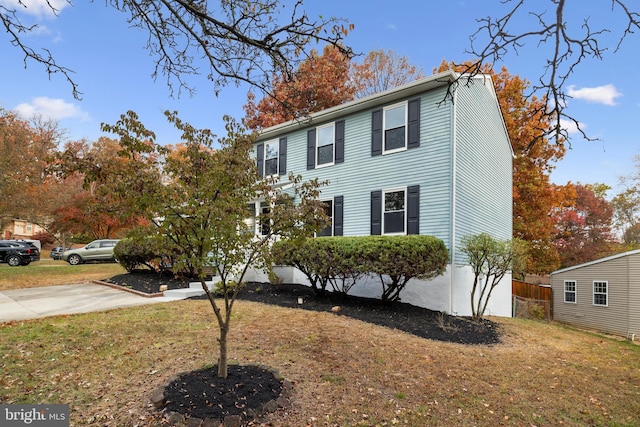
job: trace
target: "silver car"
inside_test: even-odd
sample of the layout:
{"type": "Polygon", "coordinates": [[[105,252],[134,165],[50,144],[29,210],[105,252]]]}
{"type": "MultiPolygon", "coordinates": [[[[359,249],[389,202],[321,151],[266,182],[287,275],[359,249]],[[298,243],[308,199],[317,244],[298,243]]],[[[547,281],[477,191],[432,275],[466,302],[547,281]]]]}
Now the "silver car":
{"type": "Polygon", "coordinates": [[[77,265],[88,261],[92,261],[115,262],[114,247],[119,240],[109,239],[105,239],[101,240],[96,240],[81,248],[67,250],[63,252],[62,259],[72,265],[77,265]]]}

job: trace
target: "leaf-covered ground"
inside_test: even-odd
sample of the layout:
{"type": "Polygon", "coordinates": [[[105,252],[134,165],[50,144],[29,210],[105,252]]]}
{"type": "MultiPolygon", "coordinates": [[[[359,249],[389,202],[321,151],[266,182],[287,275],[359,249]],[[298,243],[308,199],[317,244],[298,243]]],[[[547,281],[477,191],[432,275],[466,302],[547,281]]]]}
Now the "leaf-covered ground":
{"type": "MultiPolygon", "coordinates": [[[[239,294],[239,299],[286,307],[316,311],[327,312],[410,333],[420,337],[440,341],[472,345],[492,345],[500,342],[500,332],[496,324],[488,320],[474,321],[468,318],[452,316],[404,303],[387,304],[375,299],[347,296],[331,293],[316,296],[310,287],[289,284],[277,285],[249,282],[239,294]]],[[[267,369],[252,367],[231,367],[228,379],[219,379],[214,368],[188,373],[172,382],[166,390],[167,400],[165,410],[201,419],[222,419],[228,415],[240,415],[247,419],[252,418],[246,414],[258,409],[267,402],[278,398],[281,391],[280,384],[272,384],[273,374],[267,369]]],[[[147,271],[112,276],[109,282],[147,293],[158,293],[161,285],[165,285],[170,289],[188,287],[189,281],[147,271]]]]}

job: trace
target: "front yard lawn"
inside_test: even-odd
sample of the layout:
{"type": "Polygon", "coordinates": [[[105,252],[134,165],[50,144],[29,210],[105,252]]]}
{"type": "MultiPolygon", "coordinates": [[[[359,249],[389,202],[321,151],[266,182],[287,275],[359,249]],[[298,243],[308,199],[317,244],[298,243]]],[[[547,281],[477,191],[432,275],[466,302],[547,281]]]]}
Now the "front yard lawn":
{"type": "MultiPolygon", "coordinates": [[[[459,425],[496,426],[500,425],[635,426],[640,412],[640,346],[555,324],[515,319],[490,319],[501,328],[500,344],[470,345],[426,339],[412,334],[326,311],[312,311],[242,300],[237,302],[229,340],[231,360],[238,365],[259,364],[273,368],[293,384],[292,407],[269,415],[264,422],[274,426],[442,426],[459,425]]],[[[71,426],[162,426],[161,414],[149,405],[152,392],[173,375],[215,364],[217,356],[217,327],[208,301],[186,300],[97,313],[57,317],[0,325],[0,403],[67,403],[71,405],[71,426]]]]}

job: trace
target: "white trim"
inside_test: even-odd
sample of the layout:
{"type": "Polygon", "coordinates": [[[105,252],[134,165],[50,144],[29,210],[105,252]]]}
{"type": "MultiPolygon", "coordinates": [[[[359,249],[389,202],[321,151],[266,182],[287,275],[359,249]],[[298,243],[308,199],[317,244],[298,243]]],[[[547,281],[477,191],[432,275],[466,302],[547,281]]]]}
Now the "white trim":
{"type": "Polygon", "coordinates": [[[453,314],[457,314],[454,310],[454,285],[456,281],[455,273],[456,269],[456,228],[456,210],[457,206],[456,202],[457,196],[456,186],[457,176],[457,110],[457,91],[454,90],[453,95],[451,128],[452,142],[451,146],[452,152],[452,160],[451,193],[452,197],[451,202],[451,216],[450,251],[451,258],[450,262],[453,267],[451,271],[449,287],[450,291],[450,306],[449,313],[453,314]]]}
{"type": "MultiPolygon", "coordinates": [[[[279,139],[272,139],[264,142],[264,146],[263,173],[264,177],[277,176],[279,175],[279,158],[280,154],[279,145],[279,139]],[[268,161],[267,154],[269,144],[270,145],[275,145],[276,149],[275,151],[276,153],[275,159],[276,163],[276,172],[268,174],[267,171],[267,159],[268,161]]],[[[273,160],[272,158],[268,160],[273,160]]]]}
{"type": "Polygon", "coordinates": [[[408,147],[408,101],[404,101],[383,107],[382,114],[382,155],[390,154],[398,152],[406,151],[408,147]],[[404,146],[387,150],[385,149],[386,143],[386,112],[393,109],[400,108],[398,107],[403,107],[404,111],[404,146]]]}
{"type": "Polygon", "coordinates": [[[335,138],[335,121],[330,123],[316,127],[315,136],[316,139],[315,144],[315,168],[317,169],[325,167],[332,166],[335,164],[336,149],[335,138]],[[326,144],[322,146],[324,147],[330,145],[332,146],[332,158],[331,162],[319,164],[319,149],[320,147],[319,142],[320,130],[325,128],[331,128],[331,144],[326,144]]]}
{"type": "MultiPolygon", "coordinates": [[[[382,206],[381,213],[382,211],[381,222],[381,235],[407,235],[407,207],[408,187],[394,187],[396,188],[383,189],[382,192],[381,202],[382,206]],[[403,206],[404,204],[403,215],[404,219],[403,224],[403,231],[399,232],[385,233],[385,197],[387,193],[400,192],[401,190],[404,194],[404,199],[403,206]]],[[[392,212],[401,212],[399,211],[389,211],[392,212]]]]}
{"type": "Polygon", "coordinates": [[[577,304],[577,293],[578,289],[577,282],[576,280],[564,280],[563,285],[563,302],[569,304],[577,304]],[[566,297],[567,293],[566,287],[567,283],[573,283],[574,288],[573,292],[574,296],[574,301],[567,301],[566,297]]]}
{"type": "MultiPolygon", "coordinates": [[[[335,206],[335,198],[332,197],[328,198],[322,198],[317,200],[324,203],[329,202],[331,203],[331,213],[330,218],[331,222],[330,226],[331,230],[331,234],[328,236],[334,236],[335,234],[334,226],[335,206]]],[[[318,236],[318,233],[314,233],[314,237],[320,237],[322,236],[318,236]]]]}
{"type": "Polygon", "coordinates": [[[596,307],[608,307],[609,298],[608,295],[609,288],[608,281],[606,280],[593,280],[592,283],[592,305],[596,307]],[[595,302],[595,298],[596,294],[599,295],[604,295],[606,300],[606,304],[596,304],[595,302]],[[603,284],[605,285],[605,292],[600,292],[596,293],[595,289],[596,283],[603,284]]]}

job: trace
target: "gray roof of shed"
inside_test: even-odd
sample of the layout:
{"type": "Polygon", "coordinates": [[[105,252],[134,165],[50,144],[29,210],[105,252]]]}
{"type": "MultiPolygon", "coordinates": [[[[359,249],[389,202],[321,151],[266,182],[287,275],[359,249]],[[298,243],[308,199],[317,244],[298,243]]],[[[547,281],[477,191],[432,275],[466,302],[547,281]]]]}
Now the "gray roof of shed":
{"type": "Polygon", "coordinates": [[[569,271],[588,266],[593,265],[611,260],[628,256],[640,253],[640,249],[635,249],[637,250],[633,250],[602,258],[585,263],[569,267],[552,272],[551,275],[552,275],[569,271]]]}

